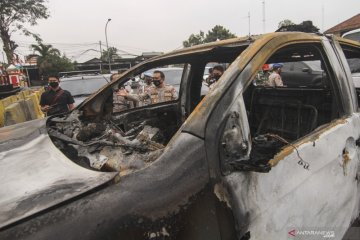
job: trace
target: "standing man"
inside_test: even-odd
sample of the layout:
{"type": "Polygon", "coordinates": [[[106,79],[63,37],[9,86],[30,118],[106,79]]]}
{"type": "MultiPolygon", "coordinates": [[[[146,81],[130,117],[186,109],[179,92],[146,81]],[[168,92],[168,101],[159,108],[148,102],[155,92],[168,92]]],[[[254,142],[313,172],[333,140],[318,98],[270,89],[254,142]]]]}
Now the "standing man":
{"type": "Polygon", "coordinates": [[[278,86],[282,87],[283,85],[284,87],[282,79],[280,75],[281,73],[281,69],[283,65],[279,63],[274,63],[272,69],[273,67],[273,71],[270,75],[267,82],[266,81],[266,86],[276,87],[278,86]]]}
{"type": "Polygon", "coordinates": [[[223,74],[224,73],[224,69],[223,66],[219,65],[217,65],[213,67],[212,74],[212,79],[208,82],[210,83],[209,88],[210,89],[212,89],[217,82],[223,74]]]}
{"type": "MultiPolygon", "coordinates": [[[[149,93],[151,88],[155,85],[152,84],[152,74],[149,72],[145,72],[143,78],[143,82],[139,89],[138,94],[140,94],[149,93]]],[[[139,102],[139,106],[145,106],[151,104],[151,98],[146,98],[148,99],[143,99],[143,101],[139,102]]]]}
{"type": "Polygon", "coordinates": [[[261,71],[259,71],[255,79],[254,85],[258,85],[261,86],[267,84],[268,78],[269,80],[270,73],[270,69],[269,64],[264,64],[261,71]]]}
{"type": "Polygon", "coordinates": [[[151,87],[150,90],[151,103],[165,102],[166,101],[176,100],[178,97],[176,90],[174,87],[165,83],[165,76],[163,72],[157,70],[153,72],[153,77],[152,82],[154,85],[154,87],[151,87]]]}
{"type": "Polygon", "coordinates": [[[48,79],[49,87],[47,91],[42,94],[40,100],[41,110],[48,116],[57,114],[61,113],[65,113],[69,111],[70,110],[74,109],[74,100],[70,93],[70,92],[67,91],[60,88],[59,83],[60,82],[58,77],[56,76],[49,76],[48,79]]]}
{"type": "Polygon", "coordinates": [[[153,75],[152,82],[154,86],[151,86],[145,93],[139,94],[130,94],[126,91],[125,90],[121,90],[119,91],[119,95],[124,97],[130,100],[133,100],[138,102],[143,101],[150,98],[151,104],[168,101],[175,100],[179,97],[178,96],[176,90],[174,87],[165,83],[165,76],[163,72],[157,70],[152,73],[154,74],[153,75]]]}

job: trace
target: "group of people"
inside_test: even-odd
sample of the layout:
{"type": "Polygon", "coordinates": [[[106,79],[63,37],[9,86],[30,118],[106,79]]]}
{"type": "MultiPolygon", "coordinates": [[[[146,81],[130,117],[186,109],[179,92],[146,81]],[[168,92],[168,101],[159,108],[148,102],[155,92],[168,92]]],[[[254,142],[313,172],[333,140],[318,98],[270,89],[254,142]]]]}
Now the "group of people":
{"type": "MultiPolygon", "coordinates": [[[[156,70],[152,74],[145,73],[143,77],[143,84],[136,87],[136,91],[130,91],[122,86],[114,89],[113,98],[113,113],[115,113],[138,106],[144,106],[161,102],[176,100],[178,97],[177,91],[173,86],[166,84],[164,72],[156,70]]],[[[40,100],[41,110],[48,115],[53,115],[66,112],[74,108],[74,100],[70,93],[59,86],[59,78],[55,76],[50,76],[48,79],[49,86],[47,91],[42,94],[40,100]]],[[[272,67],[272,71],[270,74],[270,68],[268,64],[264,64],[257,77],[258,84],[273,87],[284,86],[281,76],[281,69],[283,65],[275,62],[272,67]]],[[[213,88],[224,72],[224,68],[220,65],[216,65],[212,69],[208,77],[205,81],[208,85],[210,90],[213,88]]],[[[112,75],[112,81],[117,75],[112,75]]]]}
{"type": "Polygon", "coordinates": [[[113,109],[113,113],[115,113],[131,108],[135,106],[144,106],[148,105],[167,101],[176,100],[178,96],[176,89],[171,85],[166,84],[165,80],[165,76],[163,72],[158,70],[156,70],[152,73],[152,77],[149,73],[144,73],[143,79],[144,83],[136,87],[136,90],[130,91],[123,86],[114,89],[113,98],[113,102],[114,106],[113,109]]]}
{"type": "Polygon", "coordinates": [[[281,76],[281,72],[283,65],[279,63],[276,63],[272,65],[272,69],[271,70],[269,64],[264,64],[262,68],[262,71],[259,71],[259,72],[256,79],[256,84],[258,85],[262,85],[270,87],[283,87],[284,85],[281,76]],[[271,72],[269,71],[272,70],[271,72]]]}
{"type": "MultiPolygon", "coordinates": [[[[270,87],[283,87],[284,85],[281,76],[281,72],[283,65],[279,63],[274,63],[270,69],[270,64],[264,64],[261,71],[260,70],[257,76],[256,81],[257,85],[262,85],[270,87]]],[[[224,69],[222,65],[216,65],[209,71],[209,75],[205,80],[206,83],[209,87],[211,90],[215,85],[215,84],[223,74],[224,73],[224,69]]]]}
{"type": "MultiPolygon", "coordinates": [[[[115,113],[138,106],[144,106],[167,101],[176,100],[178,96],[176,89],[172,86],[165,83],[165,76],[163,72],[156,70],[151,76],[148,72],[144,74],[143,83],[131,91],[122,86],[114,89],[113,98],[113,113],[115,113]]],[[[59,84],[61,82],[57,76],[50,76],[48,79],[48,89],[41,96],[40,103],[41,109],[47,116],[65,113],[74,108],[74,100],[70,92],[62,89],[59,84]]],[[[113,80],[118,76],[114,73],[110,79],[113,80]]]]}

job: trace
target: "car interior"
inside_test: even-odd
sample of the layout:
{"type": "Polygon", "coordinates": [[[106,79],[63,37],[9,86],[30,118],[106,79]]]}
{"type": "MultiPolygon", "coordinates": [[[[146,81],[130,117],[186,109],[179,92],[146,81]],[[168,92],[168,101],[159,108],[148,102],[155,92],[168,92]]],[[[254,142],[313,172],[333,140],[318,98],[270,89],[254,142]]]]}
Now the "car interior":
{"type": "MultiPolygon", "coordinates": [[[[215,48],[205,51],[182,55],[146,63],[121,77],[81,108],[82,113],[78,115],[78,120],[68,124],[54,118],[50,127],[53,131],[50,135],[63,152],[71,159],[81,165],[96,166],[98,170],[117,171],[121,169],[136,170],[143,167],[143,164],[135,164],[131,163],[135,156],[147,164],[160,156],[165,147],[183,123],[203,98],[203,75],[209,62],[231,63],[247,48],[248,44],[241,44],[215,48]],[[166,65],[179,66],[183,67],[178,99],[170,101],[131,108],[118,113],[113,114],[113,87],[124,85],[145,72],[166,65]],[[122,157],[117,156],[125,166],[118,164],[109,164],[114,157],[115,152],[119,155],[117,148],[121,148],[122,157]],[[101,162],[101,158],[109,161],[101,162]]],[[[263,143],[255,141],[263,136],[275,136],[282,141],[275,142],[268,138],[266,147],[272,149],[272,155],[257,157],[267,162],[283,146],[293,142],[310,133],[320,126],[330,122],[342,114],[341,108],[338,104],[339,93],[331,72],[329,63],[322,51],[321,45],[311,44],[302,45],[297,44],[284,47],[275,52],[265,63],[270,64],[287,62],[320,61],[323,72],[320,84],[312,85],[311,80],[307,86],[303,80],[299,86],[269,87],[257,85],[255,80],[247,86],[242,96],[246,107],[253,144],[253,157],[255,151],[265,147],[263,143]]],[[[287,81],[291,81],[290,75],[287,81]]],[[[305,70],[304,75],[309,73],[305,70]]]]}
{"type": "MultiPolygon", "coordinates": [[[[290,86],[285,85],[282,87],[269,87],[251,84],[244,93],[244,99],[248,114],[251,131],[252,136],[268,133],[275,134],[285,139],[290,143],[308,134],[318,127],[331,121],[339,117],[340,114],[336,99],[336,92],[333,87],[331,79],[331,75],[327,69],[328,63],[321,51],[321,47],[314,45],[298,45],[294,46],[289,46],[279,50],[268,59],[266,63],[270,64],[287,62],[293,63],[297,63],[305,61],[320,61],[324,71],[322,81],[315,86],[309,81],[298,82],[298,76],[296,76],[298,85],[294,84],[290,86]]],[[[307,78],[307,72],[303,72],[305,81],[307,78]]],[[[288,76],[288,83],[292,80],[291,76],[288,76]]]]}

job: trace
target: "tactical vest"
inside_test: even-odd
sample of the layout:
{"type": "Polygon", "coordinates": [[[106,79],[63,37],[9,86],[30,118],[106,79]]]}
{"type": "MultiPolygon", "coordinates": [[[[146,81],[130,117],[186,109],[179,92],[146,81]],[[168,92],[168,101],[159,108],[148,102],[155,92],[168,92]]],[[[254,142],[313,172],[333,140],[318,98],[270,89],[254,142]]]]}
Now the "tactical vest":
{"type": "Polygon", "coordinates": [[[169,101],[173,100],[173,87],[168,85],[167,85],[163,88],[155,88],[157,87],[152,88],[150,93],[151,99],[152,104],[162,102],[169,101]]]}

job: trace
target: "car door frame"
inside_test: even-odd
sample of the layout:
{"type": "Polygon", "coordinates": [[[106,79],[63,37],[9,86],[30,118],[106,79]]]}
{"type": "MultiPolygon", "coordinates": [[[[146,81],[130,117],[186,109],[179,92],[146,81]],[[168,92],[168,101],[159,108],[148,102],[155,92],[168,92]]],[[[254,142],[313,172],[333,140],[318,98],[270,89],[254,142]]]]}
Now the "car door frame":
{"type": "MultiPolygon", "coordinates": [[[[332,48],[326,44],[327,39],[323,37],[304,37],[297,35],[281,35],[269,41],[259,52],[255,53],[251,60],[240,72],[239,76],[230,76],[229,79],[235,79],[231,86],[223,96],[224,96],[212,113],[207,123],[205,135],[205,142],[210,168],[210,174],[213,179],[214,186],[220,186],[226,190],[228,198],[226,200],[231,206],[238,224],[236,226],[239,238],[250,232],[257,239],[263,239],[271,237],[286,237],[286,230],[294,224],[294,227],[304,227],[302,219],[294,219],[292,223],[287,216],[291,215],[292,206],[291,202],[285,202],[285,197],[291,195],[291,190],[301,185],[300,179],[292,180],[286,190],[282,184],[287,180],[283,172],[287,169],[297,169],[303,182],[309,177],[309,171],[298,165],[299,159],[297,154],[305,152],[306,157],[311,157],[311,151],[303,149],[318,148],[320,156],[326,156],[326,141],[322,141],[333,131],[335,135],[346,137],[351,136],[350,140],[340,144],[333,151],[339,151],[339,158],[335,158],[331,163],[335,169],[337,176],[341,178],[336,160],[340,161],[345,158],[341,153],[348,148],[350,159],[355,159],[347,163],[348,171],[352,177],[359,164],[359,159],[356,153],[355,139],[359,139],[360,127],[359,115],[354,112],[354,105],[348,85],[342,76],[339,60],[333,56],[328,59],[332,68],[335,69],[335,76],[338,80],[340,92],[346,95],[337,94],[345,117],[336,120],[319,128],[313,132],[279,152],[270,162],[273,167],[270,173],[234,172],[226,176],[222,175],[220,168],[219,153],[222,132],[230,112],[234,110],[234,99],[240,99],[236,104],[239,108],[238,112],[240,116],[241,134],[250,152],[251,147],[250,142],[251,138],[244,103],[242,97],[242,90],[246,88],[254,77],[257,71],[271,54],[284,46],[299,43],[321,43],[327,54],[334,53],[332,48]],[[275,222],[271,214],[275,210],[269,211],[275,205],[279,214],[275,214],[275,222]],[[276,178],[276,183],[267,177],[274,174],[276,178]],[[277,194],[273,194],[267,189],[277,189],[277,194]],[[346,134],[342,133],[346,127],[346,134]]],[[[354,197],[349,192],[356,189],[353,178],[348,176],[345,181],[350,187],[342,189],[351,198],[346,206],[347,212],[352,214],[356,204],[354,197]]],[[[343,221],[340,227],[339,233],[343,234],[350,223],[351,219],[345,217],[338,211],[329,211],[326,216],[340,214],[343,221]]],[[[320,171],[326,163],[311,162],[311,170],[320,171]]],[[[329,222],[329,217],[327,221],[323,221],[316,227],[324,227],[326,223],[332,226],[340,221],[329,222]]],[[[301,209],[294,208],[293,216],[301,216],[301,209]]],[[[310,196],[304,193],[303,197],[310,196]]],[[[310,210],[315,209],[310,206],[310,210]]]]}

